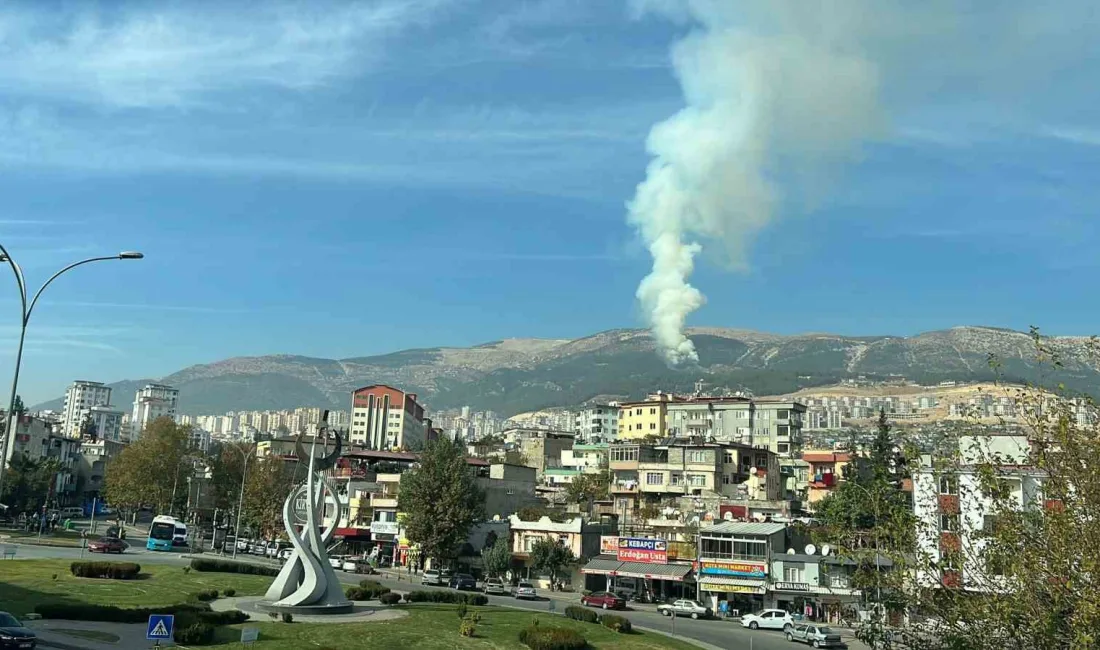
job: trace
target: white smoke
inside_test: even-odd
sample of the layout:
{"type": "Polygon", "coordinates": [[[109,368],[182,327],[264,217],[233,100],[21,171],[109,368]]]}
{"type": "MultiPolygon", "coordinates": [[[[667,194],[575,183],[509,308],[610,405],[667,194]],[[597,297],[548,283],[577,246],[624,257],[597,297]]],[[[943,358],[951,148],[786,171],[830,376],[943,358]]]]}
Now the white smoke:
{"type": "Polygon", "coordinates": [[[687,316],[706,302],[704,296],[688,282],[703,243],[714,246],[730,266],[744,268],[749,242],[776,214],[780,197],[774,178],[782,174],[785,184],[796,182],[802,195],[816,195],[822,175],[853,154],[860,142],[878,131],[883,123],[879,108],[877,66],[859,52],[859,7],[846,8],[843,2],[796,0],[736,3],[731,0],[636,0],[637,7],[692,21],[695,30],[673,46],[672,61],[687,104],[679,113],[653,127],[646,142],[653,159],[629,206],[629,218],[649,246],[654,268],[636,290],[662,355],[671,364],[699,361],[693,343],[683,334],[687,316]]]}

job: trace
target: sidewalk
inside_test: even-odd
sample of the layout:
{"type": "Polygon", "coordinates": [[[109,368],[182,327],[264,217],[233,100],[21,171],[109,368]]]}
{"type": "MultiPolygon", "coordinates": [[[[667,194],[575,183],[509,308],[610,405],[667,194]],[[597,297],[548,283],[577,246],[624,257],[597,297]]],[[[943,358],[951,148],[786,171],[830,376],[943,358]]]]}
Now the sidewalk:
{"type": "MultiPolygon", "coordinates": [[[[57,620],[47,620],[25,621],[25,625],[34,631],[38,638],[39,646],[54,648],[61,650],[126,650],[147,647],[152,643],[146,640],[146,624],[128,624],[57,620]],[[117,642],[103,642],[55,631],[57,630],[89,631],[93,633],[110,634],[120,638],[117,642]]],[[[162,641],[161,646],[173,646],[172,641],[162,641]]]]}

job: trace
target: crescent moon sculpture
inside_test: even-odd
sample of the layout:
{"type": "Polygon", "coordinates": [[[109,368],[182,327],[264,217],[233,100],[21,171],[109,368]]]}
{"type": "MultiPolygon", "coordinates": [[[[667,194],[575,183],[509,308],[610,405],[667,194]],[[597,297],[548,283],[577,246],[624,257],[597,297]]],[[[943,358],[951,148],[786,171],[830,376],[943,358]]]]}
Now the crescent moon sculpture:
{"type": "Polygon", "coordinates": [[[294,551],[263,597],[269,608],[276,611],[296,611],[302,613],[344,613],[352,610],[352,603],[346,597],[327,557],[327,546],[334,536],[340,517],[340,503],[335,489],[324,473],[332,468],[339,457],[342,446],[339,432],[328,431],[327,422],[328,411],[325,411],[308,455],[304,451],[301,433],[296,438],[296,451],[299,461],[309,458],[306,481],[292,490],[284,502],[283,510],[284,526],[294,551]],[[331,500],[335,507],[335,513],[330,524],[323,531],[325,504],[331,500]],[[304,504],[305,520],[299,533],[295,520],[295,504],[304,504]],[[333,452],[325,454],[329,434],[336,440],[333,452]],[[320,438],[323,457],[315,456],[320,438]]]}

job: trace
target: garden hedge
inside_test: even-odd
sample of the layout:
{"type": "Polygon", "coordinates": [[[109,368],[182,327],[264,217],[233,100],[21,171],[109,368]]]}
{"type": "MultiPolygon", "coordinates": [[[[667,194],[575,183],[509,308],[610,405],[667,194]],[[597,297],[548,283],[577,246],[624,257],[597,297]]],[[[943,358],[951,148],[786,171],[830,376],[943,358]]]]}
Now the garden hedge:
{"type": "Polygon", "coordinates": [[[624,617],[612,614],[605,614],[600,617],[600,622],[603,626],[620,633],[629,634],[632,630],[632,625],[630,620],[624,617]]]}
{"type": "Polygon", "coordinates": [[[279,574],[280,569],[261,565],[242,562],[236,562],[223,560],[194,558],[191,562],[190,566],[194,571],[207,572],[236,573],[241,574],[269,576],[273,577],[279,574]]]}
{"type": "Polygon", "coordinates": [[[483,594],[473,593],[467,594],[467,593],[451,591],[429,591],[421,590],[406,593],[404,597],[405,601],[414,603],[423,602],[457,604],[463,604],[475,606],[482,606],[488,604],[488,597],[483,594]]]}
{"type": "Polygon", "coordinates": [[[77,577],[86,578],[99,578],[125,580],[132,580],[137,578],[141,570],[141,566],[135,563],[121,562],[78,561],[71,563],[70,568],[72,574],[77,577]]]}
{"type": "Polygon", "coordinates": [[[563,614],[568,618],[579,621],[589,623],[599,623],[599,616],[596,612],[584,607],[572,605],[566,607],[563,614]]]}
{"type": "Polygon", "coordinates": [[[587,648],[588,644],[582,635],[572,629],[541,626],[535,624],[521,630],[519,634],[519,641],[533,650],[583,650],[587,648]]]}

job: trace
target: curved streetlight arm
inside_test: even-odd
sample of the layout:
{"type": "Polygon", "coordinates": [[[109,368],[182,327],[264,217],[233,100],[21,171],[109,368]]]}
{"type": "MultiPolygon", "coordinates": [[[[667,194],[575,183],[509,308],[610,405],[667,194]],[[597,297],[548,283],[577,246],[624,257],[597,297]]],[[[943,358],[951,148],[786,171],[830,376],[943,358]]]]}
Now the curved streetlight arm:
{"type": "Polygon", "coordinates": [[[27,301],[25,280],[21,268],[8,253],[1,243],[0,245],[0,260],[8,263],[16,277],[18,286],[20,291],[20,295],[22,306],[22,312],[25,323],[27,311],[27,301]]]}
{"type": "MultiPolygon", "coordinates": [[[[66,272],[81,265],[99,261],[117,260],[122,258],[116,254],[116,256],[100,257],[96,257],[87,259],[73,263],[61,269],[51,276],[38,290],[33,297],[29,304],[25,306],[25,320],[29,320],[31,314],[39,298],[43,292],[53,281],[66,272]]],[[[8,257],[9,261],[12,258],[8,257]]]]}

